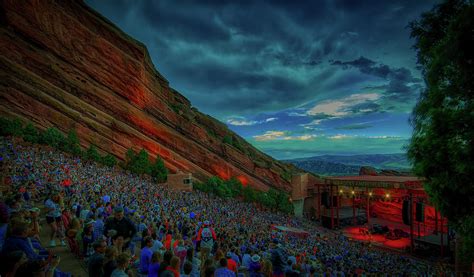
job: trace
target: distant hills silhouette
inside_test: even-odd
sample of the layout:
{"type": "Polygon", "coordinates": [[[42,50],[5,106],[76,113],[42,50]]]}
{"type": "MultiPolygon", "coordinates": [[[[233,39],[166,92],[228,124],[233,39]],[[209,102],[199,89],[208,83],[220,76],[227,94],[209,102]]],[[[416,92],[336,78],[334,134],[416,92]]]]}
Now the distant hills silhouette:
{"type": "Polygon", "coordinates": [[[358,175],[359,171],[362,166],[369,166],[379,170],[387,169],[401,171],[411,171],[411,166],[405,154],[403,153],[395,153],[393,154],[381,154],[359,155],[326,155],[286,160],[284,161],[291,163],[304,170],[321,175],[358,175]]]}

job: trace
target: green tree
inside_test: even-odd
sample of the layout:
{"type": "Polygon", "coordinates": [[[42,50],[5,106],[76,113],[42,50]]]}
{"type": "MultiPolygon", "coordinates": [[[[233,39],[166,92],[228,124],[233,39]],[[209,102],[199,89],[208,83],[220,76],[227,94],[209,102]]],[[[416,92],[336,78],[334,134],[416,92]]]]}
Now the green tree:
{"type": "Polygon", "coordinates": [[[267,193],[267,207],[271,208],[272,209],[276,209],[279,207],[277,207],[279,203],[278,202],[278,197],[279,193],[276,189],[272,188],[271,187],[267,193]]]}
{"type": "Polygon", "coordinates": [[[285,168],[281,173],[280,175],[282,179],[283,179],[288,182],[291,182],[292,177],[292,173],[291,171],[287,171],[285,168]]]}
{"type": "Polygon", "coordinates": [[[92,161],[101,162],[101,157],[98,151],[96,146],[94,144],[90,144],[89,148],[87,150],[86,154],[86,158],[92,161]]]}
{"type": "Polygon", "coordinates": [[[236,197],[241,195],[242,193],[243,188],[242,184],[237,178],[233,177],[230,179],[225,181],[224,184],[230,191],[231,195],[231,197],[236,197]]]}
{"type": "Polygon", "coordinates": [[[229,145],[232,145],[233,141],[232,136],[228,135],[226,135],[225,137],[224,135],[222,142],[229,145]]]}
{"type": "Polygon", "coordinates": [[[216,176],[209,177],[206,181],[204,185],[206,186],[208,191],[211,193],[213,193],[220,197],[224,197],[224,196],[226,193],[222,186],[223,186],[223,180],[216,176]]]}
{"type": "Polygon", "coordinates": [[[240,142],[239,139],[235,138],[233,138],[232,142],[232,146],[234,146],[234,147],[242,152],[246,152],[244,150],[244,148],[240,142]]]}
{"type": "Polygon", "coordinates": [[[129,149],[126,154],[126,168],[132,172],[139,175],[142,174],[146,174],[151,175],[151,170],[152,168],[150,163],[149,158],[148,152],[144,149],[141,149],[139,153],[137,154],[131,149],[129,149]]]}
{"type": "Polygon", "coordinates": [[[278,209],[283,212],[288,213],[292,213],[294,209],[292,203],[291,203],[289,195],[283,191],[278,191],[276,198],[276,203],[278,203],[278,209]]]}
{"type": "Polygon", "coordinates": [[[101,158],[101,163],[105,165],[110,167],[114,167],[117,163],[116,157],[110,154],[107,154],[107,155],[101,158]]]}
{"type": "Polygon", "coordinates": [[[136,165],[139,170],[139,174],[146,174],[151,175],[151,164],[149,159],[149,155],[147,151],[145,149],[141,149],[137,156],[136,163],[136,165]]]}
{"type": "Polygon", "coordinates": [[[267,193],[262,191],[256,191],[255,196],[257,204],[258,203],[259,203],[264,206],[268,208],[271,206],[271,202],[270,198],[269,198],[267,193]]]}
{"type": "Polygon", "coordinates": [[[244,148],[241,143],[240,143],[238,138],[231,136],[233,135],[228,134],[224,136],[222,140],[223,143],[230,145],[239,150],[242,152],[244,152],[244,148]]]}
{"type": "Polygon", "coordinates": [[[167,167],[166,169],[163,159],[159,156],[157,156],[155,161],[156,162],[151,165],[151,175],[155,180],[155,181],[159,183],[163,183],[166,182],[168,173],[167,167]]]}
{"type": "Polygon", "coordinates": [[[129,148],[126,153],[125,158],[125,167],[128,168],[128,165],[132,163],[134,160],[136,155],[135,151],[131,148],[129,148]]]}
{"type": "Polygon", "coordinates": [[[204,185],[200,182],[194,182],[193,185],[193,189],[201,191],[204,191],[203,186],[204,185]]]}
{"type": "Polygon", "coordinates": [[[4,117],[0,117],[0,136],[4,136],[11,135],[8,131],[8,126],[10,123],[10,119],[4,117]]]}
{"type": "Polygon", "coordinates": [[[0,118],[0,135],[5,136],[9,135],[16,136],[21,136],[23,131],[23,122],[18,118],[11,119],[5,118],[1,117],[3,118],[0,118]]]}
{"type": "Polygon", "coordinates": [[[203,183],[199,182],[194,184],[193,183],[193,188],[194,188],[203,192],[209,193],[212,192],[212,188],[206,183],[208,182],[203,183]]]}
{"type": "Polygon", "coordinates": [[[64,145],[65,141],[64,135],[56,128],[54,127],[50,127],[45,131],[41,134],[40,141],[41,143],[46,144],[53,147],[57,149],[62,149],[64,145]]]}
{"type": "Polygon", "coordinates": [[[67,138],[66,136],[64,150],[69,153],[73,154],[75,156],[79,156],[83,153],[82,152],[80,145],[80,142],[77,134],[75,130],[76,129],[71,129],[68,133],[67,138]]]}
{"type": "Polygon", "coordinates": [[[412,115],[411,120],[414,130],[408,149],[408,154],[413,164],[415,173],[426,178],[425,188],[435,206],[448,218],[464,241],[464,257],[469,261],[473,260],[474,250],[474,182],[472,176],[474,169],[474,91],[474,52],[471,48],[474,44],[473,30],[474,26],[474,7],[471,1],[452,0],[444,2],[428,12],[423,14],[419,20],[410,23],[411,35],[416,40],[414,45],[427,87],[422,93],[412,115]]]}
{"type": "Polygon", "coordinates": [[[23,133],[23,139],[28,142],[33,143],[38,143],[39,141],[39,132],[34,125],[31,122],[27,124],[27,125],[24,129],[22,133],[23,133]]]}
{"type": "Polygon", "coordinates": [[[256,200],[256,191],[248,185],[243,188],[242,193],[244,200],[244,201],[249,202],[255,202],[256,200]]]}

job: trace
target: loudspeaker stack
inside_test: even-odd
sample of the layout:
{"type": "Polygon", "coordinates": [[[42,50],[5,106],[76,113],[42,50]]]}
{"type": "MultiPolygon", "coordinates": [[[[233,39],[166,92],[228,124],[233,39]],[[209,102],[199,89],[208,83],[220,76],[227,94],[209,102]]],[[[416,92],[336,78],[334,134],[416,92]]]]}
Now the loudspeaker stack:
{"type": "Polygon", "coordinates": [[[403,203],[402,211],[402,215],[403,223],[407,225],[410,225],[411,221],[411,212],[410,201],[408,200],[404,200],[403,203]]]}

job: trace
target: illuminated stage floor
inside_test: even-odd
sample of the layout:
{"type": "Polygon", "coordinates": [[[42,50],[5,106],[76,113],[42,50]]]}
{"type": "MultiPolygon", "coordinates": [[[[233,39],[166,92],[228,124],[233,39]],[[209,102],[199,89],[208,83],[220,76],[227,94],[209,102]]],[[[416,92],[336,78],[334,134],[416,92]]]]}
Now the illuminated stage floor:
{"type": "MultiPolygon", "coordinates": [[[[371,242],[375,246],[386,248],[399,251],[403,251],[410,246],[410,237],[406,238],[400,238],[395,240],[387,239],[385,234],[371,234],[367,235],[360,232],[360,228],[367,228],[367,225],[363,225],[361,226],[349,226],[342,228],[343,234],[347,237],[358,241],[367,242],[371,242]]],[[[376,224],[384,226],[388,226],[389,229],[400,229],[408,233],[410,232],[410,226],[399,223],[381,219],[375,218],[371,218],[370,221],[371,225],[376,224]]],[[[416,224],[413,231],[414,233],[414,238],[418,238],[418,227],[416,224]]],[[[427,234],[422,226],[420,229],[420,237],[427,236],[427,234]]]]}

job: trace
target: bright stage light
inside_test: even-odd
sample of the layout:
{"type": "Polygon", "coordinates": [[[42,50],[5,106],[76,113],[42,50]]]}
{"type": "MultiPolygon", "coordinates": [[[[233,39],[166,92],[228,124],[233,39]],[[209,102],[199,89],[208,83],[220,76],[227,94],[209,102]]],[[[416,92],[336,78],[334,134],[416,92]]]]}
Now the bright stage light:
{"type": "Polygon", "coordinates": [[[343,192],[342,188],[339,192],[342,194],[343,192]]]}
{"type": "Polygon", "coordinates": [[[355,194],[355,191],[350,192],[353,194],[355,194]]]}
{"type": "Polygon", "coordinates": [[[373,195],[371,191],[369,194],[369,196],[372,196],[373,195]]]}
{"type": "Polygon", "coordinates": [[[389,198],[390,196],[390,194],[388,192],[385,196],[387,197],[385,198],[389,198]]]}

